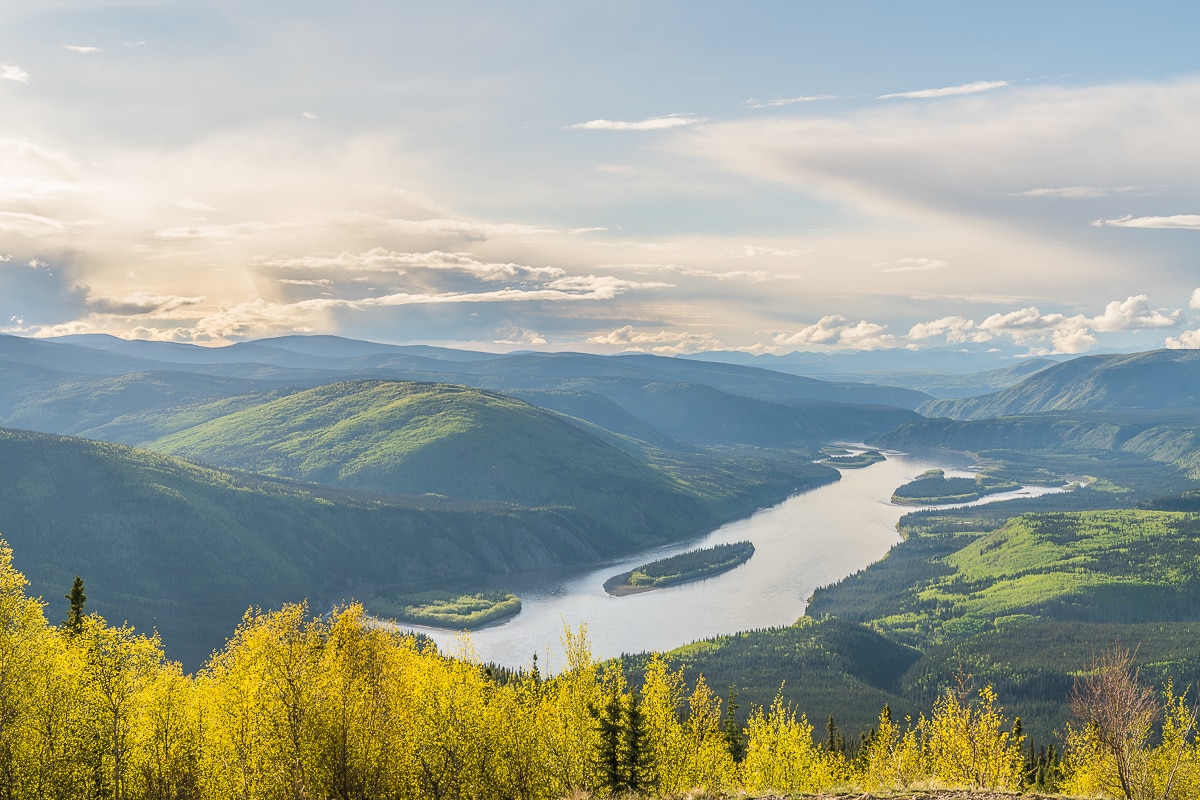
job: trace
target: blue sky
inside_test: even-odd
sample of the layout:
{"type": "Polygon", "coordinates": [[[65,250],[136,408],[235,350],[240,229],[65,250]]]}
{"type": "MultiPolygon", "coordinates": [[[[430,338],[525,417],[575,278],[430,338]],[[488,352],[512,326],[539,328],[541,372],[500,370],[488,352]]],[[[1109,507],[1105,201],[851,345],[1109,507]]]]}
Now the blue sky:
{"type": "Polygon", "coordinates": [[[122,2],[44,0],[0,5],[0,332],[47,336],[84,331],[212,344],[297,331],[477,347],[672,352],[956,346],[1024,354],[1200,345],[1200,65],[1194,44],[1200,13],[1193,3],[1158,3],[1140,10],[1114,3],[674,2],[642,3],[122,2]]]}

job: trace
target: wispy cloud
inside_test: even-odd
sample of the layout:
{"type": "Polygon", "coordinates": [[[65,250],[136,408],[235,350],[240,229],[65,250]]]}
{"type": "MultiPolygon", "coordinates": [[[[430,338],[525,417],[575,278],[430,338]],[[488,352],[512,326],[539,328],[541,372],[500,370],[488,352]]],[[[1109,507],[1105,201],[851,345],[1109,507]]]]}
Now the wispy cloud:
{"type": "Polygon", "coordinates": [[[29,235],[60,234],[72,230],[69,226],[57,220],[35,214],[16,212],[0,212],[0,232],[29,235]]]}
{"type": "Polygon", "coordinates": [[[91,54],[103,52],[103,48],[91,46],[77,45],[62,45],[63,49],[82,54],[91,54]]]}
{"type": "Polygon", "coordinates": [[[0,79],[28,83],[30,79],[30,74],[25,70],[13,64],[0,63],[0,79]]]}
{"type": "Polygon", "coordinates": [[[947,262],[938,259],[922,258],[903,258],[893,264],[889,262],[880,263],[873,266],[882,268],[883,272],[925,271],[929,270],[938,269],[947,266],[947,262]]]}
{"type": "Polygon", "coordinates": [[[96,296],[88,298],[88,309],[97,313],[128,317],[161,314],[171,314],[185,308],[202,304],[206,298],[202,296],[189,297],[172,295],[166,295],[144,292],[136,292],[123,297],[96,296]]]}
{"type": "Polygon", "coordinates": [[[664,130],[692,125],[701,122],[700,118],[682,115],[668,115],[648,118],[640,121],[618,121],[603,119],[598,119],[570,125],[567,129],[580,130],[640,131],[664,130]]]}
{"type": "Polygon", "coordinates": [[[755,109],[781,107],[796,104],[840,99],[838,95],[813,95],[811,96],[803,96],[791,98],[783,98],[766,100],[749,99],[746,104],[755,109]]]}
{"type": "Polygon", "coordinates": [[[1109,187],[1079,186],[1069,186],[1071,187],[1038,188],[1012,193],[1011,196],[1019,196],[1041,198],[1091,199],[1108,197],[1113,195],[1137,191],[1141,187],[1131,186],[1109,187]]]}
{"type": "Polygon", "coordinates": [[[301,113],[301,116],[307,119],[313,120],[317,119],[317,115],[311,112],[305,111],[301,113]]]}
{"type": "Polygon", "coordinates": [[[1184,214],[1182,215],[1134,217],[1129,215],[1113,219],[1099,219],[1092,222],[1095,227],[1110,227],[1154,229],[1200,230],[1200,214],[1184,214]]]}
{"type": "Polygon", "coordinates": [[[936,98],[972,94],[998,89],[1010,85],[1010,81],[979,81],[955,86],[918,90],[880,95],[877,99],[915,99],[936,98]]]}

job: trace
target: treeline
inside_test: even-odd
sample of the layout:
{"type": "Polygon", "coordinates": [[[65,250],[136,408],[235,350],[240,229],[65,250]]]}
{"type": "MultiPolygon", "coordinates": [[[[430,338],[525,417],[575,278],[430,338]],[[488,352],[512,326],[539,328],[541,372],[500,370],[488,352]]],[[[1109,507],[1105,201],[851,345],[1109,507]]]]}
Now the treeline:
{"type": "MultiPolygon", "coordinates": [[[[440,654],[433,646],[374,623],[355,604],[312,618],[303,603],[268,612],[250,611],[227,644],[193,677],[165,658],[158,639],[81,612],[82,592],[72,592],[72,613],[60,626],[47,623],[40,600],[26,597],[24,577],[12,567],[10,549],[0,549],[0,794],[9,798],[101,798],[154,800],[204,798],[550,798],[585,792],[606,796],[630,790],[668,796],[696,789],[795,792],[847,787],[875,790],[926,784],[1015,789],[1035,779],[1063,776],[1063,786],[1105,790],[1112,769],[1101,724],[1089,720],[1077,731],[1064,764],[1042,758],[1029,773],[1019,721],[1006,719],[990,686],[977,691],[964,684],[939,695],[927,717],[899,722],[885,706],[876,726],[851,756],[833,730],[823,744],[814,740],[812,725],[782,700],[752,710],[743,726],[701,678],[689,686],[661,657],[652,658],[638,686],[628,684],[619,663],[595,663],[583,632],[565,632],[566,670],[550,678],[531,671],[501,676],[470,659],[440,654]]],[[[1156,768],[1169,765],[1175,787],[1200,787],[1200,755],[1186,711],[1171,695],[1161,745],[1150,747],[1146,734],[1133,742],[1156,768]]]]}

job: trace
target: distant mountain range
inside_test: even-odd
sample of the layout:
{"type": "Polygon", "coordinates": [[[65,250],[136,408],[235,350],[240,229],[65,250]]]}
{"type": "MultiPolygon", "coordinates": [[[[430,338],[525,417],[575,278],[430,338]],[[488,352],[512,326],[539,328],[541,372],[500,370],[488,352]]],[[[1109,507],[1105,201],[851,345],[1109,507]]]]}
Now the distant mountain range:
{"type": "Polygon", "coordinates": [[[922,404],[918,409],[924,416],[960,419],[977,419],[1057,411],[1088,411],[1138,409],[1161,409],[1200,407],[1200,350],[1158,350],[1137,354],[1084,356],[1049,367],[1001,391],[977,397],[955,400],[936,400],[922,404]]]}

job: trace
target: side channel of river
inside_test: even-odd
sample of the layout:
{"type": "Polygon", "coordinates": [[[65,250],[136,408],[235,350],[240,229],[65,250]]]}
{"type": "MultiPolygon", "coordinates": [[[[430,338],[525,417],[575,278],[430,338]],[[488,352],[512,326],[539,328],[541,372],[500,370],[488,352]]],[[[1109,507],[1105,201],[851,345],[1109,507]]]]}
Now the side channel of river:
{"type": "MultiPolygon", "coordinates": [[[[780,504],[724,526],[700,538],[646,552],[583,571],[511,586],[523,599],[523,609],[516,619],[470,634],[470,644],[480,659],[513,667],[528,666],[535,652],[542,666],[556,671],[564,666],[560,638],[565,624],[574,628],[585,623],[595,657],[602,658],[649,650],[668,650],[699,639],[758,628],[792,624],[805,612],[806,600],[818,587],[832,583],[880,559],[899,539],[895,524],[910,508],[890,503],[893,490],[928,469],[941,468],[950,476],[971,474],[945,453],[929,456],[889,454],[887,460],[863,469],[844,470],[840,481],[795,496],[780,504]],[[748,562],[726,573],[689,584],[618,598],[608,596],[601,586],[606,579],[642,563],[700,547],[749,539],[757,550],[748,562]]],[[[451,653],[461,644],[453,632],[420,628],[451,653]]],[[[986,499],[997,502],[1013,495],[995,495],[986,499]]]]}

